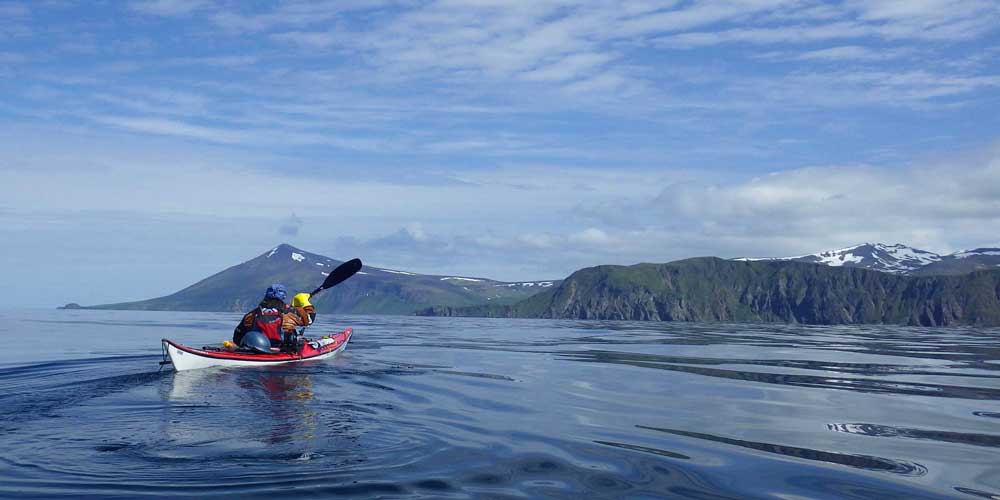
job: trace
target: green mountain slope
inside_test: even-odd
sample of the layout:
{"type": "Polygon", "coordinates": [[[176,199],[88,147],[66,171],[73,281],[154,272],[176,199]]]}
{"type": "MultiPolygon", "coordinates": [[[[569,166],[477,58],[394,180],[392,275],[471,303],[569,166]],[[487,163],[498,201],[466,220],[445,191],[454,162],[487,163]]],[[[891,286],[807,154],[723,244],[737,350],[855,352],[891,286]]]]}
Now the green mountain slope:
{"type": "Polygon", "coordinates": [[[641,264],[630,266],[600,266],[582,269],[572,274],[557,287],[512,305],[429,308],[418,313],[427,315],[685,321],[781,322],[813,324],[881,323],[934,326],[951,325],[1000,326],[1000,270],[984,271],[964,275],[915,277],[895,275],[857,268],[844,268],[785,261],[738,262],[712,258],[695,258],[664,264],[641,264]]]}
{"type": "MultiPolygon", "coordinates": [[[[325,291],[313,301],[319,312],[390,314],[407,314],[434,305],[463,306],[494,302],[502,304],[514,303],[549,287],[557,285],[558,281],[508,283],[481,278],[423,275],[401,271],[366,266],[357,275],[335,287],[325,291]]],[[[303,291],[311,291],[323,281],[325,274],[343,262],[283,244],[247,262],[234,266],[170,295],[142,301],[89,306],[94,309],[218,311],[245,311],[254,308],[262,297],[263,291],[272,283],[284,283],[291,294],[303,291]]]]}

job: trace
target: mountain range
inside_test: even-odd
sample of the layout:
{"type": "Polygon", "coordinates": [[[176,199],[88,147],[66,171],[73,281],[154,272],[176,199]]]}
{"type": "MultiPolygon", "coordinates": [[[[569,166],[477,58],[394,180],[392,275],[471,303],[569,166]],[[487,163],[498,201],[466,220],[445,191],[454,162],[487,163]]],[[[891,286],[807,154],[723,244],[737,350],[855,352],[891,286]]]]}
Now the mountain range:
{"type": "MultiPolygon", "coordinates": [[[[476,277],[420,274],[406,271],[366,266],[352,278],[316,296],[313,302],[319,313],[407,314],[432,306],[460,306],[495,303],[510,304],[559,284],[560,280],[508,282],[476,277]]],[[[244,312],[256,306],[266,288],[273,283],[283,283],[288,289],[290,295],[301,291],[310,291],[320,284],[328,273],[343,261],[308,252],[286,244],[281,244],[246,262],[231,267],[170,295],[141,301],[86,306],[91,309],[214,311],[244,312]]],[[[75,308],[80,306],[71,304],[64,307],[75,308]]]]}
{"type": "MultiPolygon", "coordinates": [[[[819,324],[881,323],[935,326],[960,325],[1000,325],[1000,248],[982,248],[943,255],[898,244],[866,243],[852,247],[792,257],[725,259],[701,257],[661,264],[638,264],[631,266],[596,266],[578,270],[564,280],[506,282],[477,277],[421,274],[379,267],[366,267],[354,277],[314,298],[320,313],[411,314],[442,316],[467,316],[685,321],[773,321],[819,324]]],[[[170,295],[141,301],[89,306],[96,309],[244,311],[254,308],[268,284],[281,282],[292,292],[312,290],[340,261],[282,244],[240,265],[236,265],[170,295]]]]}
{"type": "Polygon", "coordinates": [[[899,244],[865,243],[851,247],[791,257],[741,258],[725,260],[707,256],[661,264],[639,264],[631,266],[599,266],[582,269],[569,276],[558,286],[514,304],[486,304],[462,307],[441,306],[422,310],[418,314],[436,316],[468,316],[679,321],[722,321],[783,322],[817,324],[879,323],[933,326],[966,325],[1000,326],[1000,248],[980,248],[943,255],[899,244]]]}
{"type": "Polygon", "coordinates": [[[792,257],[739,258],[734,260],[747,261],[790,261],[820,264],[836,267],[852,267],[869,269],[894,274],[919,276],[964,274],[975,271],[1000,267],[1000,248],[979,248],[972,250],[965,250],[944,255],[899,244],[864,243],[851,247],[792,257]]]}
{"type": "Polygon", "coordinates": [[[808,324],[894,324],[928,326],[974,325],[979,326],[1000,326],[1000,268],[958,275],[916,276],[875,271],[858,267],[821,265],[791,260],[725,260],[712,257],[701,257],[663,264],[639,264],[631,266],[596,266],[576,271],[557,286],[512,305],[489,305],[427,308],[417,314],[432,316],[467,316],[623,320],[748,322],[782,322],[808,324]]]}

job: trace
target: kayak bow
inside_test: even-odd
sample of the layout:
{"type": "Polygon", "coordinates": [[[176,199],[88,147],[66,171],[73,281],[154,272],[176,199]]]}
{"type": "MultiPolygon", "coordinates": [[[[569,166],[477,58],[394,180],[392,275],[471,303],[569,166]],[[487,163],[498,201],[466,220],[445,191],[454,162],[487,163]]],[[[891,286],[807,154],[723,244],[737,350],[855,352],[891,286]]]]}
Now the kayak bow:
{"type": "Polygon", "coordinates": [[[207,349],[197,349],[179,344],[168,339],[162,339],[163,348],[177,372],[181,371],[212,367],[263,366],[331,358],[345,349],[354,330],[348,328],[342,332],[306,342],[299,353],[276,352],[272,353],[251,353],[247,352],[207,349]]]}

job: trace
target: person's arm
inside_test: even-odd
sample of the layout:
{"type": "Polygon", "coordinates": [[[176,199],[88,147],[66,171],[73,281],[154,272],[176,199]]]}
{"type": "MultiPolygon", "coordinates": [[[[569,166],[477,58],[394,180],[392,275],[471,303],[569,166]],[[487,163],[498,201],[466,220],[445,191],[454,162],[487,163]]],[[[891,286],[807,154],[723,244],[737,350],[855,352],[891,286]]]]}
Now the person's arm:
{"type": "Polygon", "coordinates": [[[316,321],[316,308],[311,305],[309,305],[302,308],[302,312],[305,313],[302,317],[306,319],[306,326],[313,324],[313,321],[316,321]]]}
{"type": "Polygon", "coordinates": [[[289,306],[282,315],[282,330],[286,332],[294,332],[298,327],[307,326],[308,324],[308,316],[303,319],[304,313],[301,308],[289,306]]]}
{"type": "Polygon", "coordinates": [[[234,330],[233,337],[233,342],[239,345],[245,333],[251,329],[253,325],[253,320],[254,314],[252,310],[244,316],[234,330]]]}
{"type": "Polygon", "coordinates": [[[297,332],[299,328],[304,328],[312,324],[312,319],[310,315],[307,311],[313,307],[308,306],[306,307],[288,307],[282,318],[282,331],[290,333],[297,332]]]}

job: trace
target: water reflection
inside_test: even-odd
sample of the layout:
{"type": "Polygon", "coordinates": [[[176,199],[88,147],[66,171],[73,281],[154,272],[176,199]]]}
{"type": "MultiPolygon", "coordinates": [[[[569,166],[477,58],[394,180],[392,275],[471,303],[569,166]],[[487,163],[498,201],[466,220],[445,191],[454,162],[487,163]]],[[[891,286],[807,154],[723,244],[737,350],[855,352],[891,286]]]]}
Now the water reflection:
{"type": "MultiPolygon", "coordinates": [[[[294,371],[284,367],[262,367],[249,369],[207,369],[173,373],[168,395],[168,400],[182,402],[202,401],[206,407],[224,404],[230,407],[225,421],[218,423],[226,427],[226,433],[232,440],[234,431],[239,439],[250,439],[269,444],[282,443],[299,440],[306,441],[315,437],[317,422],[317,411],[310,406],[315,396],[311,373],[294,371]]],[[[185,427],[185,433],[190,436],[191,430],[182,420],[170,419],[172,423],[185,427]]],[[[185,411],[191,407],[184,405],[181,411],[185,411]]],[[[216,425],[211,432],[218,432],[216,425]]],[[[213,436],[203,436],[208,440],[213,436]]]]}
{"type": "MultiPolygon", "coordinates": [[[[637,367],[680,372],[712,377],[743,381],[813,388],[837,389],[869,393],[903,394],[966,399],[1000,400],[1000,390],[989,387],[963,386],[888,380],[870,378],[810,375],[791,373],[781,373],[754,371],[747,369],[729,369],[713,367],[722,364],[750,366],[764,364],[775,366],[791,366],[813,370],[831,370],[835,368],[834,364],[796,360],[770,360],[765,363],[753,360],[734,358],[724,360],[642,354],[625,352],[589,350],[581,352],[560,353],[560,357],[566,360],[606,364],[621,364],[637,367]]],[[[894,371],[890,366],[878,370],[882,373],[890,373],[894,371]]],[[[910,371],[914,373],[927,373],[924,371],[910,371]]],[[[895,373],[907,373],[897,369],[895,373]]]]}
{"type": "Polygon", "coordinates": [[[957,443],[988,447],[1000,447],[1000,435],[963,433],[934,430],[917,429],[865,423],[834,423],[828,425],[828,429],[833,431],[875,437],[906,438],[928,440],[951,443],[957,443]]]}
{"type": "Polygon", "coordinates": [[[637,428],[742,447],[774,454],[815,461],[844,465],[855,468],[877,471],[889,472],[907,476],[921,476],[927,474],[927,468],[921,464],[900,460],[856,454],[848,454],[831,452],[815,449],[783,445],[772,443],[735,439],[704,433],[637,425],[637,428]]]}

